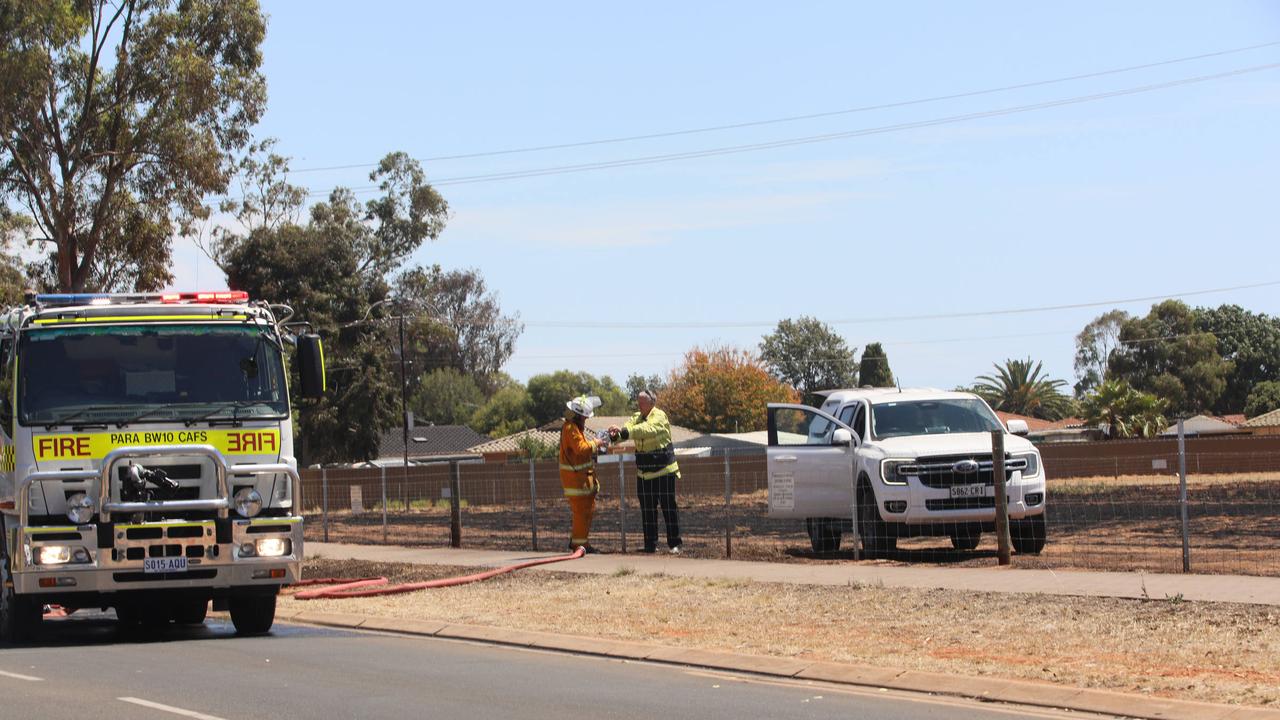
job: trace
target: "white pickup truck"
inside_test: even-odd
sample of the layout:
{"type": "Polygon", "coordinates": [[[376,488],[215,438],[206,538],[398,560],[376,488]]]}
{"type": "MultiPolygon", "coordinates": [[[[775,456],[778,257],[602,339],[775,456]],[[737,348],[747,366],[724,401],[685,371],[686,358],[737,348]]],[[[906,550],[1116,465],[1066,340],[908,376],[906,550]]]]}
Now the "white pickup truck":
{"type": "Polygon", "coordinates": [[[1028,440],[1013,433],[1026,434],[1025,423],[1014,420],[1007,429],[986,403],[974,394],[928,389],[868,388],[828,392],[821,409],[791,404],[769,404],[767,461],[770,517],[804,519],[814,552],[829,553],[839,549],[843,532],[852,532],[854,516],[865,555],[875,558],[895,550],[898,537],[949,536],[956,550],[975,549],[983,532],[994,532],[995,513],[991,431],[1004,430],[1006,483],[1012,547],[1019,553],[1040,553],[1046,541],[1044,469],[1039,452],[1028,440]]]}

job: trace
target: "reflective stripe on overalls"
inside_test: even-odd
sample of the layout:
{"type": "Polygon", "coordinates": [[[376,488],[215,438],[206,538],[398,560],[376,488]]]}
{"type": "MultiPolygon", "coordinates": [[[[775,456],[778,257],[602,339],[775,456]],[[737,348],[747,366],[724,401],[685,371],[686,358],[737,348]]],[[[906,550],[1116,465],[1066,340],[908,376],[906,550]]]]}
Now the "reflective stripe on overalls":
{"type": "Polygon", "coordinates": [[[654,471],[637,471],[637,475],[639,479],[645,480],[657,478],[669,474],[677,472],[679,467],[677,462],[673,462],[665,467],[654,471]]]}

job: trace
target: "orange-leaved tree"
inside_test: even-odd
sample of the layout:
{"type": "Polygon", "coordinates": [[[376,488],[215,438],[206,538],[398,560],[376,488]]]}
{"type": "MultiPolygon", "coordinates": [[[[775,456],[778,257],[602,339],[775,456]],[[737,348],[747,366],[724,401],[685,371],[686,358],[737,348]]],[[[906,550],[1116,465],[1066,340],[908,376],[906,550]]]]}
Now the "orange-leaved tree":
{"type": "Polygon", "coordinates": [[[659,405],[667,412],[672,423],[703,432],[746,432],[766,429],[766,404],[772,402],[798,402],[799,394],[794,388],[773,378],[750,351],[728,347],[705,349],[696,347],[686,353],[681,365],[670,373],[667,389],[659,397],[659,405]]]}

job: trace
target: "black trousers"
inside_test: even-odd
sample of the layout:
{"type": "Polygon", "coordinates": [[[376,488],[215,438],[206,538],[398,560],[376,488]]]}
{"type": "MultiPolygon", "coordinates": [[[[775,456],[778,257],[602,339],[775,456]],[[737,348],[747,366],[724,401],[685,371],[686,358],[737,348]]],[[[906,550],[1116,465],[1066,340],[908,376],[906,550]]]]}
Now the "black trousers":
{"type": "Polygon", "coordinates": [[[666,538],[668,546],[673,548],[681,545],[682,541],[680,536],[678,514],[675,495],[676,474],[671,473],[655,478],[637,480],[637,493],[640,505],[645,551],[656,550],[658,532],[657,523],[657,510],[661,507],[666,528],[666,538]]]}

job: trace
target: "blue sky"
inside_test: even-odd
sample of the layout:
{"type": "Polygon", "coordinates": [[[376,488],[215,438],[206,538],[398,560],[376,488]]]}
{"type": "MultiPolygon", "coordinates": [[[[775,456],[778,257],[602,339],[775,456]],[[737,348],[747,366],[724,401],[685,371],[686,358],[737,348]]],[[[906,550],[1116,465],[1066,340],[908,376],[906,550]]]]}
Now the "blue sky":
{"type": "MultiPolygon", "coordinates": [[[[479,269],[507,312],[518,312],[527,327],[506,370],[519,379],[565,367],[625,379],[630,372],[666,373],[692,345],[754,347],[779,319],[810,315],[832,324],[856,349],[880,340],[902,384],[949,387],[968,382],[1007,357],[1041,359],[1052,376],[1072,381],[1073,336],[1105,307],[986,317],[888,321],[883,318],[1087,303],[1280,281],[1276,191],[1280,180],[1280,68],[1198,84],[1023,113],[760,151],[542,177],[439,187],[453,209],[449,227],[414,261],[479,269]],[[618,325],[636,321],[686,325],[643,329],[618,325]]],[[[264,52],[270,99],[257,136],[276,137],[296,170],[373,162],[394,149],[425,158],[675,131],[913,100],[1113,69],[1280,40],[1280,4],[1272,2],[694,3],[651,2],[616,10],[603,3],[369,3],[265,2],[270,21],[264,52]]],[[[698,134],[479,158],[424,162],[433,180],[634,158],[860,130],[1053,101],[1280,62],[1280,45],[1197,61],[955,100],[698,134]]],[[[176,287],[213,287],[226,281],[188,242],[176,243],[176,287]]],[[[1236,304],[1280,316],[1280,285],[1185,298],[1192,304],[1236,304]]],[[[316,189],[368,186],[368,168],[294,173],[292,181],[316,189]]],[[[1142,314],[1150,301],[1115,305],[1142,314]]]]}

